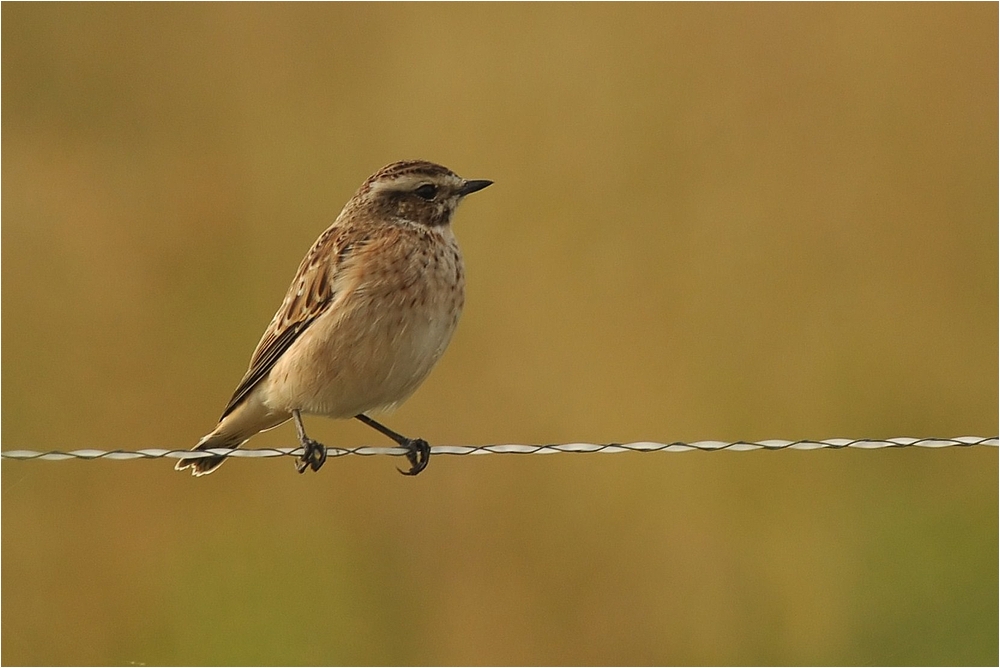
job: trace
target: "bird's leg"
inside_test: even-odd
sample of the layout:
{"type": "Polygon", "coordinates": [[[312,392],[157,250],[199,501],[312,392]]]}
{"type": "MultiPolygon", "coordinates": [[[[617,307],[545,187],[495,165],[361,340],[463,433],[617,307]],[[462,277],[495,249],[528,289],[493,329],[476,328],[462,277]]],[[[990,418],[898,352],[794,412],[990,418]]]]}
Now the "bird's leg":
{"type": "Polygon", "coordinates": [[[310,438],[306,434],[299,410],[293,410],[292,414],[295,422],[298,439],[304,451],[296,462],[296,467],[299,473],[304,473],[307,468],[311,468],[314,471],[318,471],[326,461],[327,455],[326,446],[310,438]]]}
{"type": "Polygon", "coordinates": [[[431,453],[429,444],[424,439],[410,439],[392,430],[363,414],[357,414],[355,418],[385,435],[407,450],[406,456],[412,467],[407,471],[397,468],[402,475],[415,476],[426,468],[431,453]]]}

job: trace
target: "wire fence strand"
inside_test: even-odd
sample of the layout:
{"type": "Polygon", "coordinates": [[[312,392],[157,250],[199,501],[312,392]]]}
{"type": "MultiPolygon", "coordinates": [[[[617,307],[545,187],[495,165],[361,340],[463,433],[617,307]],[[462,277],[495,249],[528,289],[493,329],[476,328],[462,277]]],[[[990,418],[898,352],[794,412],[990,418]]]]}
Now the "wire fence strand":
{"type": "MultiPolygon", "coordinates": [[[[1000,443],[1000,437],[977,437],[968,436],[949,438],[921,438],[794,440],[737,441],[733,442],[712,441],[657,443],[659,442],[536,444],[505,444],[470,446],[462,445],[457,446],[441,445],[431,447],[431,453],[438,455],[594,453],[719,451],[844,449],[848,448],[869,450],[873,449],[914,447],[929,448],[986,446],[997,447],[1000,443]]],[[[51,461],[68,460],[194,459],[212,456],[221,456],[229,458],[268,458],[302,455],[302,447],[288,448],[228,449],[217,448],[200,451],[181,449],[106,450],[88,449],[61,451],[9,450],[0,452],[2,459],[51,461]]],[[[354,455],[366,456],[381,455],[401,456],[406,454],[406,450],[399,447],[382,447],[363,446],[352,448],[328,447],[327,457],[354,455]]]]}

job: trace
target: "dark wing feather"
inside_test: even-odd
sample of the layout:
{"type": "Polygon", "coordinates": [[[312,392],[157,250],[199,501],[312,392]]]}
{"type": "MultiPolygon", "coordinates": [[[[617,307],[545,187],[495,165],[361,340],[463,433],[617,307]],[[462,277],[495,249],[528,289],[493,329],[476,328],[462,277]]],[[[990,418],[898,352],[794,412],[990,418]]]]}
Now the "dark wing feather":
{"type": "Polygon", "coordinates": [[[345,260],[357,245],[351,242],[347,230],[332,227],[322,234],[304,258],[280,307],[269,325],[251,358],[248,370],[236,389],[220,420],[232,412],[260,381],[266,377],[281,356],[313,321],[329,307],[335,296],[332,286],[336,275],[343,267],[345,260]]]}

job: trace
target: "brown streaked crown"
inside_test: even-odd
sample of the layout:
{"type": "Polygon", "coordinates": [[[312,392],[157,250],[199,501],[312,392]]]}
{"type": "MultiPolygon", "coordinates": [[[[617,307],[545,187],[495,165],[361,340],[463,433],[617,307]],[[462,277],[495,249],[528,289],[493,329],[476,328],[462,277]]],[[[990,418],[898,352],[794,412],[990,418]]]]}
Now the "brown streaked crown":
{"type": "Polygon", "coordinates": [[[429,178],[439,178],[450,177],[461,180],[459,176],[442,165],[423,160],[406,160],[388,164],[369,177],[363,185],[362,190],[370,187],[375,181],[387,182],[396,180],[401,177],[415,174],[429,178]]]}

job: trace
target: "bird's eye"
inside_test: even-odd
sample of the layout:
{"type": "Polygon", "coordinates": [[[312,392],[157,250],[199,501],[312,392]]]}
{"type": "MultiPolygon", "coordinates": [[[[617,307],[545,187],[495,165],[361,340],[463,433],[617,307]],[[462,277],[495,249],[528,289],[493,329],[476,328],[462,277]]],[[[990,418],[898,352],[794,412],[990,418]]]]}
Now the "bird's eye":
{"type": "Polygon", "coordinates": [[[416,188],[414,191],[418,196],[428,201],[433,200],[436,195],[438,190],[437,186],[430,184],[424,184],[416,188]]]}

